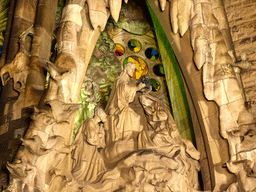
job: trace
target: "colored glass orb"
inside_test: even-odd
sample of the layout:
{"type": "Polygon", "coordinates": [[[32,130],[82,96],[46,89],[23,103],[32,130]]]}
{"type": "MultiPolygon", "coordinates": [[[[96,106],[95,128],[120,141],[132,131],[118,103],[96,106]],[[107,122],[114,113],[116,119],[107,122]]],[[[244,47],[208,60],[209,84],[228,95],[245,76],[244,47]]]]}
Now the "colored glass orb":
{"type": "Polygon", "coordinates": [[[145,54],[147,58],[151,60],[155,60],[158,59],[159,55],[158,51],[153,48],[148,48],[147,50],[146,48],[145,54]]]}
{"type": "Polygon", "coordinates": [[[160,90],[160,84],[157,80],[153,79],[151,79],[151,81],[152,91],[156,92],[160,90]]]}
{"type": "Polygon", "coordinates": [[[122,56],[124,53],[125,52],[123,46],[119,44],[116,44],[115,47],[115,52],[116,56],[122,56]]]}
{"type": "Polygon", "coordinates": [[[139,52],[140,51],[142,46],[141,47],[141,43],[137,40],[130,40],[128,43],[128,47],[131,51],[135,52],[139,52]]]}
{"type": "Polygon", "coordinates": [[[165,76],[164,71],[163,65],[162,64],[158,64],[154,66],[153,69],[154,74],[158,76],[163,77],[165,76]]]}
{"type": "Polygon", "coordinates": [[[123,67],[125,67],[125,65],[129,62],[135,63],[136,67],[135,71],[132,78],[137,79],[139,79],[142,75],[146,75],[148,72],[148,67],[144,60],[138,57],[134,56],[130,56],[125,59],[123,63],[123,67]]]}

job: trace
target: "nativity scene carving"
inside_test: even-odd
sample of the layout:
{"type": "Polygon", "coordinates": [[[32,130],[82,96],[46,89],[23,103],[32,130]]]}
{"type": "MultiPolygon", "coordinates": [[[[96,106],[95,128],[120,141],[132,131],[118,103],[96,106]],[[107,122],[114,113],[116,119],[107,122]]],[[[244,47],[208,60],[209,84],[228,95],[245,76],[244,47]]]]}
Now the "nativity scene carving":
{"type": "Polygon", "coordinates": [[[80,188],[86,191],[176,191],[197,191],[199,186],[198,181],[199,162],[200,154],[189,140],[181,138],[176,124],[168,108],[160,100],[149,94],[151,88],[144,82],[137,82],[132,78],[135,68],[135,63],[128,63],[121,74],[115,80],[111,94],[105,110],[97,106],[94,117],[84,122],[80,128],[74,142],[75,148],[72,153],[72,174],[76,181],[80,184],[80,188]]]}
{"type": "MultiPolygon", "coordinates": [[[[8,163],[7,167],[11,174],[9,187],[6,191],[14,191],[18,188],[22,191],[94,191],[98,192],[121,191],[128,192],[158,191],[191,192],[199,190],[198,175],[200,154],[189,140],[182,138],[170,111],[162,101],[151,94],[150,80],[145,76],[138,80],[132,78],[135,68],[135,63],[127,63],[122,72],[115,80],[108,103],[104,109],[97,106],[94,112],[94,117],[85,121],[78,131],[73,144],[71,146],[71,137],[75,117],[74,112],[79,108],[78,97],[84,76],[95,45],[103,31],[110,15],[117,22],[122,5],[122,1],[91,1],[82,1],[70,0],[64,8],[57,36],[58,56],[53,65],[50,61],[45,62],[45,67],[50,75],[49,85],[37,108],[31,118],[31,123],[22,142],[22,146],[12,164],[8,163]]],[[[211,1],[205,0],[196,2],[186,1],[170,1],[171,21],[174,33],[180,32],[182,37],[190,26],[191,32],[191,43],[194,50],[194,61],[198,70],[202,69],[203,76],[202,81],[205,99],[215,101],[219,108],[220,132],[222,137],[228,141],[230,160],[225,162],[226,168],[237,176],[237,181],[226,190],[232,192],[241,190],[250,191],[255,191],[255,115],[248,111],[245,105],[245,98],[242,85],[240,81],[240,70],[251,65],[244,59],[238,61],[234,52],[230,35],[225,18],[224,7],[217,1],[211,1]],[[179,12],[188,10],[184,15],[179,12]]],[[[25,79],[29,76],[28,69],[29,56],[22,48],[11,63],[1,69],[1,78],[4,85],[10,78],[22,84],[21,88],[14,86],[25,98],[25,79]],[[9,77],[4,76],[9,72],[9,77]]],[[[212,154],[214,173],[218,176],[216,167],[220,164],[212,154]]],[[[167,0],[160,0],[161,11],[166,8],[167,0]]],[[[31,94],[29,104],[37,105],[39,101],[32,101],[36,94],[31,94]]],[[[36,86],[41,93],[45,83],[36,86]]],[[[113,33],[120,30],[115,27],[113,33]]],[[[214,147],[210,146],[209,154],[214,147]]],[[[215,140],[209,144],[216,144],[215,140]]],[[[134,32],[131,26],[130,33],[134,32]]],[[[209,141],[209,137],[204,140],[209,141]]]]}

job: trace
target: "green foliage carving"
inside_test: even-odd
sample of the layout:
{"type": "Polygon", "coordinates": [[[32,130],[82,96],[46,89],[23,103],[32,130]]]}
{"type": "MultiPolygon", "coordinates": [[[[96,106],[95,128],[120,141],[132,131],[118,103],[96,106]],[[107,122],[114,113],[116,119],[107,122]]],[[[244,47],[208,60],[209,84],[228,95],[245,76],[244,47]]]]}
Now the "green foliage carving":
{"type": "Polygon", "coordinates": [[[62,12],[65,4],[65,0],[59,0],[58,3],[56,11],[55,22],[55,30],[59,25],[60,21],[62,12]]]}
{"type": "Polygon", "coordinates": [[[106,32],[102,32],[98,40],[93,54],[90,61],[82,87],[80,94],[79,103],[83,104],[77,112],[77,117],[76,115],[74,130],[73,135],[73,139],[74,139],[77,131],[82,124],[85,120],[93,117],[94,113],[94,109],[96,105],[100,105],[104,107],[109,99],[110,92],[113,86],[114,80],[119,74],[121,69],[120,64],[114,53],[115,45],[106,32]]]}
{"type": "Polygon", "coordinates": [[[132,34],[140,35],[144,35],[152,29],[151,25],[150,24],[147,19],[143,16],[140,15],[142,15],[143,9],[134,2],[130,2],[132,3],[122,5],[122,8],[120,13],[118,22],[115,22],[111,17],[109,20],[108,25],[111,27],[115,26],[121,30],[123,29],[124,30],[132,34]]]}
{"type": "Polygon", "coordinates": [[[76,133],[79,128],[85,120],[93,117],[94,113],[94,109],[101,97],[100,96],[98,93],[99,92],[99,88],[98,84],[94,82],[86,77],[85,76],[85,80],[83,84],[80,92],[79,103],[81,103],[81,106],[79,110],[77,110],[77,114],[75,120],[75,124],[73,134],[73,140],[74,140],[76,133]]]}

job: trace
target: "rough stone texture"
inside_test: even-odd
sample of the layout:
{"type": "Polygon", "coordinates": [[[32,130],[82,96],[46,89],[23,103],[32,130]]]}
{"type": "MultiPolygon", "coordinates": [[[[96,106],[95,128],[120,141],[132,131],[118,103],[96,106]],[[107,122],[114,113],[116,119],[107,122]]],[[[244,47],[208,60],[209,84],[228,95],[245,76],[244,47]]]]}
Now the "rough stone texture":
{"type": "Polygon", "coordinates": [[[19,97],[17,92],[13,90],[8,92],[5,90],[12,90],[9,88],[13,86],[13,84],[10,80],[4,88],[3,86],[3,91],[0,97],[1,102],[0,105],[0,142],[1,140],[0,147],[0,152],[1,156],[0,161],[0,190],[6,188],[8,184],[8,172],[6,168],[6,162],[12,162],[13,158],[14,158],[20,144],[20,138],[24,136],[24,131],[27,129],[30,118],[28,112],[27,114],[27,109],[23,108],[18,108],[17,104],[21,101],[16,99],[19,97]],[[21,116],[17,118],[17,114],[20,114],[21,116]]]}
{"type": "Polygon", "coordinates": [[[246,52],[247,59],[251,62],[252,66],[249,70],[242,72],[242,78],[244,87],[246,95],[246,99],[249,107],[254,114],[256,114],[256,81],[255,83],[256,75],[256,0],[224,0],[226,10],[230,28],[238,60],[241,59],[241,55],[246,52]]]}

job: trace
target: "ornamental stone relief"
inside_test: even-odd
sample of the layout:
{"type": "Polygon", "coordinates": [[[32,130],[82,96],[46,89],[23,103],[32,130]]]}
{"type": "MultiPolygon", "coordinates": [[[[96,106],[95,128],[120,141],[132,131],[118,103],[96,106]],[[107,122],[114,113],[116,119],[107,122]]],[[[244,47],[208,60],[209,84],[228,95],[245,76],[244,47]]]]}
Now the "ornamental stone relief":
{"type": "MultiPolygon", "coordinates": [[[[8,94],[17,100],[11,104],[5,101],[3,109],[6,118],[0,131],[3,135],[11,130],[11,122],[28,115],[21,114],[23,109],[33,109],[31,120],[24,136],[20,136],[21,145],[13,161],[6,164],[10,174],[10,181],[6,191],[136,191],[140,192],[145,191],[201,191],[198,176],[200,169],[200,153],[188,139],[182,138],[179,130],[180,120],[176,123],[173,117],[178,110],[171,112],[167,102],[162,102],[167,96],[162,75],[171,71],[160,72],[162,63],[165,68],[169,57],[166,45],[171,44],[177,49],[176,54],[187,54],[188,50],[182,50],[180,42],[188,37],[194,52],[193,57],[195,66],[202,74],[200,81],[205,99],[215,102],[218,108],[219,133],[228,143],[229,158],[221,167],[235,175],[236,181],[231,184],[227,182],[227,173],[221,172],[225,180],[223,185],[230,185],[223,187],[219,185],[217,176],[211,178],[213,191],[256,191],[255,180],[255,113],[250,107],[243,88],[245,84],[240,75],[251,68],[251,63],[247,61],[246,54],[236,57],[223,3],[222,1],[161,0],[157,1],[149,0],[145,4],[151,15],[159,47],[155,44],[149,46],[148,41],[133,34],[152,37],[153,30],[142,14],[144,8],[131,1],[113,0],[106,1],[96,0],[67,0],[57,26],[52,16],[56,14],[57,1],[29,1],[24,0],[11,4],[16,24],[12,29],[15,33],[9,30],[10,42],[6,41],[14,50],[3,50],[4,54],[11,53],[2,57],[0,74],[3,87],[1,94],[8,94]],[[59,27],[56,33],[56,58],[49,60],[52,38],[55,26],[59,27]],[[164,34],[155,26],[169,20],[173,30],[164,34]],[[159,14],[169,11],[170,17],[159,18],[159,14]],[[50,76],[45,90],[45,71],[50,76]],[[80,123],[75,122],[77,109],[78,113],[80,123]],[[114,25],[108,25],[110,15],[114,25]],[[84,95],[84,103],[78,101],[84,95]],[[153,81],[149,75],[157,76],[153,81]],[[107,91],[102,94],[104,84],[107,91]],[[134,55],[127,55],[128,50],[134,55]],[[177,38],[171,42],[170,37],[177,38]],[[17,11],[13,11],[15,3],[17,11]]],[[[220,150],[215,149],[207,136],[208,145],[202,152],[212,156],[214,164],[209,163],[207,168],[218,175],[213,152],[222,157],[220,150]]],[[[204,129],[205,133],[212,131],[217,134],[216,130],[204,129]]],[[[168,91],[172,80],[168,79],[168,91]]],[[[161,26],[164,30],[167,26],[161,26]]]]}

